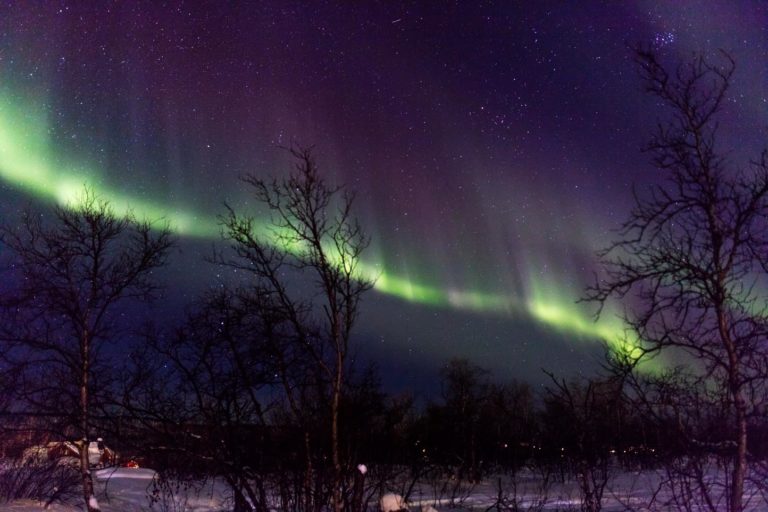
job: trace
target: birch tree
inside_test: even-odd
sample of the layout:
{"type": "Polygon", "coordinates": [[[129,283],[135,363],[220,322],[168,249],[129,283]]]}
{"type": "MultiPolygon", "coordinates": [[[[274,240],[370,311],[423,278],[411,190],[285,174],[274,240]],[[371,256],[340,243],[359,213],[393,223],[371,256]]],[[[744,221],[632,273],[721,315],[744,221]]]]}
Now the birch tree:
{"type": "Polygon", "coordinates": [[[25,212],[17,224],[2,226],[4,246],[10,250],[7,261],[9,290],[2,299],[3,320],[1,328],[4,362],[16,375],[11,406],[13,413],[46,416],[51,428],[75,436],[78,440],[80,470],[85,504],[89,512],[100,510],[95,497],[88,456],[89,444],[94,433],[92,419],[109,378],[107,345],[117,345],[128,321],[119,318],[127,302],[134,300],[145,301],[153,298],[158,287],[154,272],[164,264],[173,241],[168,228],[153,229],[151,223],[138,221],[132,216],[118,216],[106,201],[86,187],[78,202],[42,213],[25,212]]]}

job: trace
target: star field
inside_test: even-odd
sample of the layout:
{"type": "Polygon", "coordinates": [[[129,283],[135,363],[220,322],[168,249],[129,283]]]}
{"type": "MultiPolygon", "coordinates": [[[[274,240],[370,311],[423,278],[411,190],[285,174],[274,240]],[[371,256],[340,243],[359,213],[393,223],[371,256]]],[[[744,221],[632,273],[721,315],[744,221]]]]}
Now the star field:
{"type": "Polygon", "coordinates": [[[606,244],[631,205],[631,189],[661,179],[639,150],[662,112],[642,91],[627,43],[650,43],[670,62],[723,49],[734,55],[738,68],[723,126],[724,146],[734,146],[733,158],[754,155],[765,139],[768,72],[766,65],[768,10],[760,2],[589,2],[562,5],[548,2],[343,3],[274,1],[254,4],[114,2],[2,3],[0,13],[0,207],[9,220],[25,205],[72,201],[83,182],[91,185],[118,208],[169,221],[179,232],[182,250],[168,271],[168,297],[161,309],[174,317],[197,292],[217,282],[217,270],[202,260],[219,233],[215,220],[225,200],[243,209],[254,208],[237,179],[244,172],[278,176],[291,168],[279,145],[315,145],[318,163],[331,181],[346,184],[357,193],[357,214],[373,240],[362,268],[378,280],[359,323],[360,358],[378,361],[389,385],[431,388],[437,365],[452,355],[468,355],[503,378],[541,379],[540,368],[572,373],[594,367],[601,351],[598,339],[614,342],[623,329],[613,310],[594,324],[589,304],[575,303],[597,270],[594,253],[606,244]]]}

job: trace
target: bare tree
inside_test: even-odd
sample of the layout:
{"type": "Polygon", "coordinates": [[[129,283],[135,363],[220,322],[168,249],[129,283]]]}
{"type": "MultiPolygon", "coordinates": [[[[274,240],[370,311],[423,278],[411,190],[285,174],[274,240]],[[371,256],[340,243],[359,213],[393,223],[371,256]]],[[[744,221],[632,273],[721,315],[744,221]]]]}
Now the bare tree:
{"type": "Polygon", "coordinates": [[[184,325],[173,334],[147,333],[146,352],[136,352],[137,363],[129,374],[139,377],[133,382],[129,382],[123,403],[146,437],[155,439],[177,467],[161,467],[161,472],[199,468],[212,476],[223,479],[230,486],[234,498],[233,511],[268,510],[266,482],[270,467],[263,461],[271,456],[269,433],[266,416],[270,406],[268,387],[274,384],[269,360],[270,350],[263,341],[264,324],[255,314],[259,310],[249,305],[250,297],[224,289],[207,292],[190,312],[184,325]]]}
{"type": "Polygon", "coordinates": [[[466,478],[471,483],[477,483],[481,476],[481,463],[482,457],[479,447],[480,442],[481,414],[490,396],[491,386],[487,370],[472,364],[465,358],[453,358],[441,370],[442,405],[433,404],[428,410],[433,428],[443,433],[442,445],[438,450],[451,466],[455,466],[458,470],[452,477],[458,482],[466,478]]]}
{"type": "Polygon", "coordinates": [[[690,361],[683,371],[687,385],[696,387],[703,395],[716,389],[728,420],[721,425],[722,449],[726,452],[727,510],[737,512],[744,509],[744,484],[747,473],[747,422],[763,407],[768,373],[765,320],[765,273],[768,268],[768,164],[765,153],[743,170],[734,167],[718,143],[718,116],[724,105],[735,67],[732,58],[723,52],[716,63],[699,56],[669,72],[652,51],[640,48],[634,52],[648,92],[672,110],[670,120],[660,124],[647,147],[657,168],[665,172],[666,183],[651,187],[649,193],[636,196],[636,205],[620,231],[620,239],[601,254],[607,271],[589,292],[589,297],[603,303],[613,298],[624,299],[628,312],[625,319],[638,336],[640,346],[624,354],[630,366],[660,353],[690,361]]]}
{"type": "Polygon", "coordinates": [[[216,256],[216,261],[253,277],[252,294],[260,298],[261,316],[271,318],[280,331],[280,342],[274,356],[276,374],[282,383],[290,410],[305,430],[305,448],[307,452],[307,487],[313,477],[309,443],[318,426],[309,424],[302,407],[309,404],[305,397],[307,373],[303,361],[311,362],[310,378],[316,385],[316,401],[328,404],[330,457],[332,462],[331,502],[336,512],[341,512],[343,505],[342,483],[349,469],[342,467],[339,422],[353,326],[358,315],[359,300],[373,284],[360,271],[359,260],[369,242],[352,213],[353,196],[343,188],[329,186],[319,173],[310,148],[295,148],[288,150],[297,162],[293,173],[285,179],[268,181],[253,175],[242,177],[258,202],[272,216],[268,229],[259,231],[256,220],[230,209],[222,219],[225,240],[230,242],[235,257],[216,256]],[[307,292],[291,286],[291,279],[302,273],[298,280],[311,279],[314,290],[307,292]],[[294,364],[298,360],[301,370],[297,372],[294,364]]]}
{"type": "Polygon", "coordinates": [[[582,498],[581,510],[588,512],[599,512],[602,508],[604,492],[609,481],[612,455],[619,443],[619,435],[624,417],[622,399],[622,382],[619,378],[589,379],[568,382],[548,373],[553,385],[546,389],[544,417],[545,436],[550,449],[561,450],[552,454],[560,457],[560,462],[569,464],[577,479],[582,498]]]}
{"type": "Polygon", "coordinates": [[[109,375],[105,367],[106,358],[103,349],[106,344],[116,344],[121,333],[118,307],[130,299],[145,300],[152,298],[157,290],[153,272],[164,264],[173,239],[166,227],[154,231],[150,222],[138,222],[132,217],[118,217],[106,202],[86,187],[79,202],[65,207],[55,207],[51,214],[24,213],[19,224],[2,226],[4,242],[11,252],[9,263],[13,287],[2,301],[3,311],[2,334],[4,362],[16,372],[12,409],[18,413],[49,416],[60,432],[73,432],[79,440],[80,466],[84,500],[89,511],[98,510],[89,465],[88,451],[94,412],[109,375]]]}

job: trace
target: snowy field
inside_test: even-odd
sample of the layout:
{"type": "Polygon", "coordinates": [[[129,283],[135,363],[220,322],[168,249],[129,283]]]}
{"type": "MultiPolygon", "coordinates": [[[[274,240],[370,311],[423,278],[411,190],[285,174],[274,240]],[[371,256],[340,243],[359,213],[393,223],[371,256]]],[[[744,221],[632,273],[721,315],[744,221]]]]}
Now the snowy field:
{"type": "MultiPolygon", "coordinates": [[[[151,511],[164,512],[202,512],[225,511],[231,509],[225,486],[201,482],[193,486],[180,484],[173,487],[166,492],[156,492],[156,471],[144,468],[113,468],[94,471],[95,483],[97,490],[99,506],[103,512],[147,512],[151,511]]],[[[45,510],[42,504],[29,501],[22,501],[0,506],[1,510],[24,512],[46,510],[56,512],[73,512],[83,510],[77,501],[70,504],[54,504],[45,510]]]]}
{"type": "MultiPolygon", "coordinates": [[[[226,486],[219,482],[200,482],[193,484],[171,482],[158,487],[157,474],[151,469],[118,468],[95,471],[99,505],[104,512],[224,512],[232,509],[226,486]]],[[[544,510],[555,511],[580,510],[579,488],[575,481],[542,485],[542,481],[531,474],[519,473],[514,482],[502,479],[506,502],[505,510],[544,510]]],[[[450,492],[427,485],[415,488],[410,501],[410,509],[417,511],[432,504],[438,510],[466,510],[485,511],[499,501],[498,476],[473,486],[463,486],[450,492]]],[[[653,471],[619,473],[611,479],[603,499],[603,511],[638,510],[675,510],[677,507],[663,506],[657,502],[655,506],[647,507],[653,493],[658,487],[661,476],[653,471]]],[[[55,512],[73,512],[82,510],[76,499],[67,504],[54,504],[46,509],[42,504],[27,500],[0,505],[0,510],[23,512],[47,510],[55,512]]],[[[768,510],[764,502],[753,496],[748,510],[768,510]]],[[[378,502],[372,501],[368,510],[378,510],[378,502]]]]}

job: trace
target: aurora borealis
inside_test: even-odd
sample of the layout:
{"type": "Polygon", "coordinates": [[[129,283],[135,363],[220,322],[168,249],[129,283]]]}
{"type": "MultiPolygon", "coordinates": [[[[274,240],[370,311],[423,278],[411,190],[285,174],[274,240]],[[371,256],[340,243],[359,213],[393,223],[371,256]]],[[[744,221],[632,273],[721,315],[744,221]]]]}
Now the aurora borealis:
{"type": "Polygon", "coordinates": [[[664,115],[642,92],[626,43],[650,42],[671,61],[722,48],[734,54],[738,68],[724,133],[736,156],[756,154],[765,139],[768,11],[760,2],[634,2],[621,4],[597,2],[563,5],[547,2],[400,3],[264,2],[238,5],[189,3],[4,3],[0,9],[0,195],[3,215],[10,219],[25,203],[70,202],[85,182],[123,211],[170,222],[179,234],[183,251],[169,273],[169,309],[215,281],[217,272],[201,259],[220,233],[215,220],[225,200],[243,209],[252,207],[237,178],[245,172],[271,176],[288,170],[291,162],[276,145],[314,144],[319,165],[332,181],[346,184],[357,193],[357,212],[372,240],[362,270],[378,280],[360,322],[361,356],[379,361],[387,380],[428,386],[437,364],[454,355],[468,355],[500,377],[538,378],[541,367],[568,372],[593,367],[600,351],[599,338],[616,344],[623,330],[613,310],[594,323],[591,305],[576,303],[598,268],[593,253],[605,245],[631,205],[631,190],[660,177],[639,150],[656,120],[664,115]]]}

